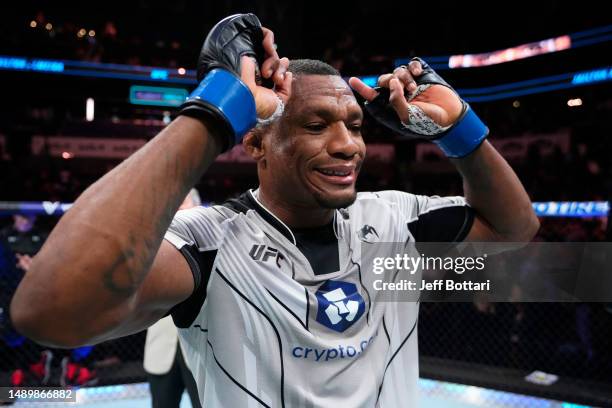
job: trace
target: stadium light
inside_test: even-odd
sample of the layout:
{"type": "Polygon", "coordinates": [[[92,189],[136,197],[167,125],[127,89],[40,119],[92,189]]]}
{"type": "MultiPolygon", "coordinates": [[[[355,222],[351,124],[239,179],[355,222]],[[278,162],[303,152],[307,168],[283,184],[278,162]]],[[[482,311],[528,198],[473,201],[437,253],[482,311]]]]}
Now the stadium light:
{"type": "Polygon", "coordinates": [[[566,102],[569,107],[573,107],[582,106],[583,102],[581,98],[573,98],[575,99],[570,99],[566,102]]]}
{"type": "Polygon", "coordinates": [[[87,98],[86,103],[86,121],[90,122],[94,120],[95,112],[95,103],[93,98],[87,98]]]}

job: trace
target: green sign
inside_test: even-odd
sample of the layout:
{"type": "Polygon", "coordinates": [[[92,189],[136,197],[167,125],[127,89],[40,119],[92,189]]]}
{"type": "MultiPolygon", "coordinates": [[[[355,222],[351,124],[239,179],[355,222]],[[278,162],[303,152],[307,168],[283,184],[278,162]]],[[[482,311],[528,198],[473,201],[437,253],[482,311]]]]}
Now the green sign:
{"type": "Polygon", "coordinates": [[[131,104],[159,106],[175,107],[180,106],[185,100],[188,95],[187,89],[179,88],[158,87],[146,86],[140,86],[134,85],[130,87],[130,94],[129,98],[131,104]]]}

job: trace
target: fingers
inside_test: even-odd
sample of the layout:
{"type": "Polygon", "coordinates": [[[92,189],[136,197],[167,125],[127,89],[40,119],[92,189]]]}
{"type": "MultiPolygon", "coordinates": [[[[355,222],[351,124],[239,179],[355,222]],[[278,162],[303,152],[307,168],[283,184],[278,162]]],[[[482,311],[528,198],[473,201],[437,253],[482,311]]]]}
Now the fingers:
{"type": "Polygon", "coordinates": [[[404,67],[397,67],[393,73],[381,75],[378,79],[378,86],[383,87],[389,88],[389,81],[394,78],[400,79],[402,83],[409,92],[413,92],[416,88],[416,83],[411,73],[404,67]]]}
{"type": "Polygon", "coordinates": [[[400,80],[403,86],[409,93],[413,93],[416,89],[417,85],[410,71],[403,66],[395,69],[393,73],[394,77],[400,80]]]}
{"type": "Polygon", "coordinates": [[[409,106],[407,101],[404,95],[404,87],[400,80],[396,78],[392,78],[389,82],[390,95],[389,100],[390,103],[400,118],[403,123],[409,123],[409,106]]]}
{"type": "Polygon", "coordinates": [[[273,74],[272,79],[276,87],[277,86],[281,86],[283,83],[289,64],[289,59],[287,58],[280,58],[278,66],[275,70],[273,74]]]}
{"type": "Polygon", "coordinates": [[[349,80],[349,85],[358,93],[365,99],[368,101],[372,101],[378,94],[374,89],[367,85],[362,81],[358,78],[352,76],[349,80]]]}
{"type": "Polygon", "coordinates": [[[422,66],[420,62],[416,60],[409,62],[408,68],[413,76],[419,76],[423,73],[422,66]]]}
{"type": "Polygon", "coordinates": [[[385,87],[389,88],[389,81],[394,77],[399,79],[402,83],[407,91],[411,93],[415,91],[417,87],[414,77],[420,76],[423,72],[421,64],[419,61],[411,61],[408,66],[401,66],[395,69],[393,73],[381,75],[378,79],[378,86],[385,87]]]}
{"type": "Polygon", "coordinates": [[[266,28],[262,28],[264,36],[262,43],[264,50],[266,54],[266,58],[262,64],[261,69],[263,78],[270,78],[278,68],[280,63],[280,59],[276,50],[276,46],[274,42],[274,33],[270,30],[266,28]]]}
{"type": "Polygon", "coordinates": [[[394,76],[394,74],[385,74],[380,76],[379,77],[377,83],[378,86],[380,87],[384,87],[388,88],[389,86],[389,82],[394,76]]]}
{"type": "Polygon", "coordinates": [[[263,40],[262,42],[264,50],[266,53],[266,55],[272,56],[276,56],[278,59],[278,55],[276,51],[276,47],[274,41],[274,34],[271,30],[264,27],[262,27],[263,35],[263,40]]]}

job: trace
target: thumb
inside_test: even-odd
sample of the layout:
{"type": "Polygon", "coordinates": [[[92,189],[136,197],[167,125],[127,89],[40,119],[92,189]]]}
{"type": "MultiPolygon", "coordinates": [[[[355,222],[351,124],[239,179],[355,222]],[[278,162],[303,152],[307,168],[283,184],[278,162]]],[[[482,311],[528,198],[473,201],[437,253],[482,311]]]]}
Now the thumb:
{"type": "Polygon", "coordinates": [[[379,93],[358,78],[352,76],[349,80],[349,85],[360,95],[369,102],[373,100],[379,93]]]}

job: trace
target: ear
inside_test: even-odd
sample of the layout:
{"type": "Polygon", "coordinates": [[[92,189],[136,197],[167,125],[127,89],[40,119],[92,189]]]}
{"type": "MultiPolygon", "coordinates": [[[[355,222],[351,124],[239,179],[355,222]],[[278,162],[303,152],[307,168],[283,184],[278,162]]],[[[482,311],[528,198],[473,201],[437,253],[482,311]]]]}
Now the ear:
{"type": "Polygon", "coordinates": [[[243,147],[247,154],[257,162],[258,162],[265,157],[265,151],[263,142],[263,138],[264,134],[258,129],[253,129],[244,136],[242,142],[243,147]]]}

